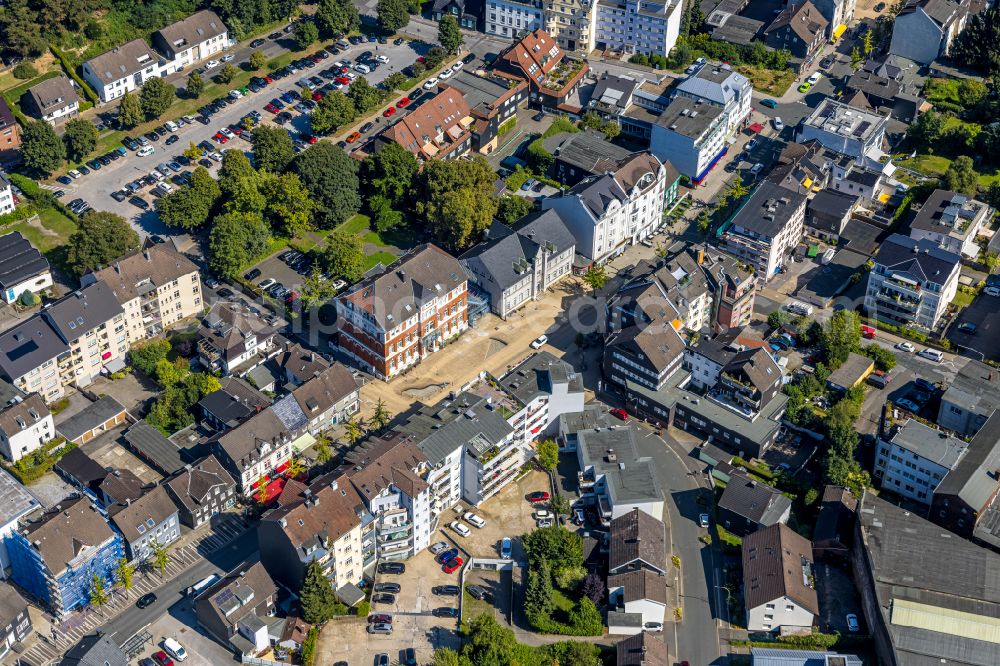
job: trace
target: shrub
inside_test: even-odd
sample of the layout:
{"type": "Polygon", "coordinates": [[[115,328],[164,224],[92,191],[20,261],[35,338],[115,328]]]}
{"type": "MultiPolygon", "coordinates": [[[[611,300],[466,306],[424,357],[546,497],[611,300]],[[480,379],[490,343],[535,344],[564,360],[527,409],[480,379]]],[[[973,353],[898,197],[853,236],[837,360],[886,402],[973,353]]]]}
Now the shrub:
{"type": "Polygon", "coordinates": [[[30,63],[26,61],[23,61],[13,68],[13,73],[14,77],[20,80],[28,80],[37,77],[39,74],[36,68],[30,63]]]}
{"type": "Polygon", "coordinates": [[[50,45],[50,50],[53,54],[60,62],[64,71],[74,80],[83,92],[88,101],[95,105],[99,103],[98,96],[88,83],[83,80],[77,73],[72,61],[62,52],[54,46],[50,45]]]}
{"type": "Polygon", "coordinates": [[[371,603],[366,600],[359,603],[354,607],[355,613],[358,617],[366,617],[370,614],[371,608],[371,603]]]}

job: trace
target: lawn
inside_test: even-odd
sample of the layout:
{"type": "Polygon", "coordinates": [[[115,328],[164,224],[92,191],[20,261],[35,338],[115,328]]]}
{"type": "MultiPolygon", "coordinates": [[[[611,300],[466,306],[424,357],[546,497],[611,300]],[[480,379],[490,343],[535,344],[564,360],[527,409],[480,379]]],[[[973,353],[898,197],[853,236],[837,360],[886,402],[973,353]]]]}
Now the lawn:
{"type": "Polygon", "coordinates": [[[36,225],[23,221],[5,228],[4,233],[18,231],[41,252],[45,254],[58,247],[65,245],[69,237],[76,229],[76,224],[55,208],[44,210],[38,214],[42,225],[50,233],[46,233],[36,225]]]}
{"type": "Polygon", "coordinates": [[[975,299],[975,295],[963,292],[964,291],[958,290],[952,301],[953,305],[960,309],[970,306],[975,299]]]}
{"type": "MultiPolygon", "coordinates": [[[[920,154],[913,158],[900,158],[895,160],[896,164],[916,171],[930,177],[939,177],[944,175],[951,163],[952,159],[939,155],[920,154]]],[[[1000,171],[994,170],[988,173],[980,172],[978,182],[979,187],[984,189],[989,187],[992,183],[1000,181],[1000,171]]]]}
{"type": "Polygon", "coordinates": [[[494,615],[495,610],[493,606],[484,600],[477,600],[470,595],[467,590],[463,590],[463,601],[462,605],[464,613],[464,617],[466,621],[473,619],[483,614],[494,615]]]}
{"type": "MultiPolygon", "coordinates": [[[[360,237],[364,243],[380,248],[394,248],[407,249],[415,244],[416,240],[415,236],[407,230],[392,231],[381,234],[370,228],[370,219],[367,215],[357,214],[337,227],[336,231],[343,231],[360,237]]],[[[367,271],[379,263],[387,266],[397,259],[397,255],[387,251],[378,250],[366,254],[365,270],[367,271]]]]}
{"type": "Polygon", "coordinates": [[[552,596],[552,601],[554,608],[568,615],[574,608],[577,602],[570,598],[563,592],[557,588],[553,587],[552,596]]]}
{"type": "Polygon", "coordinates": [[[754,89],[766,94],[778,97],[784,94],[795,81],[795,73],[789,69],[779,71],[747,65],[740,65],[735,69],[753,82],[754,89]]]}

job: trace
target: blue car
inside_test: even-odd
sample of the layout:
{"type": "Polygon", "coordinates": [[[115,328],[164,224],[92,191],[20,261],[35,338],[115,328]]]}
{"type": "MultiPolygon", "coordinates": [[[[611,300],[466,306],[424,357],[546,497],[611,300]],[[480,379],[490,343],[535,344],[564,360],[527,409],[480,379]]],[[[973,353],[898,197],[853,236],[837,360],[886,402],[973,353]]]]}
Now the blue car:
{"type": "Polygon", "coordinates": [[[68,177],[70,176],[60,176],[57,180],[60,184],[68,185],[72,184],[72,178],[68,177]]]}
{"type": "Polygon", "coordinates": [[[284,104],[277,98],[273,98],[270,102],[272,105],[279,109],[279,110],[284,108],[284,104]]]}
{"type": "Polygon", "coordinates": [[[458,552],[457,548],[453,548],[440,553],[436,558],[439,564],[445,564],[458,556],[458,552]]]}
{"type": "Polygon", "coordinates": [[[500,554],[501,558],[506,559],[510,559],[512,556],[512,540],[508,537],[504,537],[501,542],[500,550],[500,554]]]}
{"type": "Polygon", "coordinates": [[[280,97],[281,100],[286,103],[292,103],[292,102],[294,98],[287,92],[284,92],[280,97]]]}

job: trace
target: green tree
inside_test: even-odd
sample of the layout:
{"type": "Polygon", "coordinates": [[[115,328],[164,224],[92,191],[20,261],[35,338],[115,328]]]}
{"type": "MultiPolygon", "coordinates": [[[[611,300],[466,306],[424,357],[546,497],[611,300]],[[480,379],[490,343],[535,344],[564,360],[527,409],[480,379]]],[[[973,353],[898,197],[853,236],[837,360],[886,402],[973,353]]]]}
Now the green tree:
{"type": "Polygon", "coordinates": [[[333,228],[357,213],[361,205],[358,176],[358,163],[333,143],[325,141],[313,145],[297,155],[291,164],[291,170],[299,175],[316,205],[316,221],[319,228],[333,228]]]}
{"type": "Polygon", "coordinates": [[[171,348],[169,341],[165,340],[154,340],[142,343],[138,343],[130,347],[128,354],[129,363],[135,369],[150,377],[154,377],[155,368],[161,360],[166,360],[171,348]]]}
{"type": "Polygon", "coordinates": [[[356,445],[359,440],[363,437],[364,433],[362,427],[362,423],[360,419],[353,416],[344,423],[345,427],[346,435],[352,446],[356,445]]]}
{"type": "Polygon", "coordinates": [[[287,131],[281,127],[261,124],[255,128],[251,137],[251,144],[258,169],[267,170],[277,174],[284,171],[295,155],[293,143],[287,131]]]}
{"type": "Polygon", "coordinates": [[[378,0],[376,9],[379,23],[382,28],[389,33],[393,33],[397,32],[407,25],[410,20],[409,7],[407,0],[378,0]]]}
{"type": "Polygon", "coordinates": [[[928,111],[919,115],[916,121],[912,124],[907,132],[907,138],[911,144],[918,148],[927,149],[933,148],[939,141],[944,131],[944,118],[939,114],[933,111],[928,111]]]}
{"type": "Polygon", "coordinates": [[[319,135],[326,135],[353,121],[357,114],[353,101],[348,97],[339,91],[334,91],[325,95],[319,102],[310,117],[310,128],[319,135]]]}
{"type": "Polygon", "coordinates": [[[350,284],[357,282],[365,271],[365,257],[362,240],[356,235],[343,230],[335,230],[328,238],[327,245],[321,253],[320,262],[331,276],[340,277],[350,284]]]}
{"type": "Polygon", "coordinates": [[[710,231],[712,224],[712,215],[708,208],[703,208],[696,219],[696,226],[699,232],[704,235],[710,231]]]}
{"type": "Polygon", "coordinates": [[[533,203],[529,198],[513,195],[501,197],[498,204],[497,219],[509,225],[515,222],[531,212],[534,207],[533,203]]]}
{"type": "Polygon", "coordinates": [[[569,618],[569,622],[571,626],[587,635],[600,635],[602,631],[602,619],[601,614],[594,603],[588,597],[583,597],[578,602],[574,609],[570,611],[569,618]]]}
{"type": "Polygon", "coordinates": [[[197,71],[192,71],[188,76],[185,88],[188,96],[193,99],[196,99],[200,97],[204,91],[206,83],[201,74],[197,71]]]}
{"type": "Polygon", "coordinates": [[[298,175],[294,173],[277,174],[264,174],[259,190],[266,201],[266,214],[275,232],[288,237],[295,237],[312,228],[312,216],[315,206],[306,187],[302,183],[298,175]]]}
{"type": "Polygon", "coordinates": [[[528,571],[528,578],[523,601],[523,611],[530,624],[535,628],[539,628],[541,624],[549,619],[553,609],[552,597],[554,592],[552,582],[551,565],[549,561],[544,559],[532,564],[528,571]]]}
{"type": "Polygon", "coordinates": [[[226,63],[215,77],[221,84],[226,85],[232,82],[239,73],[235,66],[230,63],[226,63]]]}
{"type": "Polygon", "coordinates": [[[38,76],[38,70],[29,62],[23,61],[15,66],[12,72],[14,77],[20,80],[25,80],[32,79],[38,76]]]}
{"type": "Polygon", "coordinates": [[[349,86],[347,95],[352,102],[355,109],[358,114],[363,114],[373,110],[382,104],[382,96],[379,90],[373,86],[363,77],[358,77],[349,86]]]}
{"type": "Polygon", "coordinates": [[[98,132],[93,122],[80,118],[73,118],[66,123],[64,129],[63,140],[66,145],[66,154],[69,160],[75,162],[81,161],[95,150],[98,138],[98,132]]]}
{"type": "Polygon", "coordinates": [[[439,648],[434,651],[432,662],[432,666],[460,666],[459,654],[450,648],[439,648]]]}
{"type": "Polygon", "coordinates": [[[153,567],[155,567],[162,577],[165,572],[171,560],[168,547],[159,543],[155,539],[150,545],[152,552],[151,562],[153,567]]]}
{"type": "Polygon", "coordinates": [[[558,464],[558,444],[552,439],[546,439],[538,444],[538,463],[547,470],[554,471],[558,464]]]}
{"type": "Polygon", "coordinates": [[[744,184],[741,177],[737,173],[737,175],[730,184],[726,191],[728,198],[734,203],[736,203],[744,197],[748,195],[750,190],[749,187],[744,184]]]}
{"type": "MultiPolygon", "coordinates": [[[[564,515],[569,514],[570,504],[566,497],[560,494],[556,494],[550,501],[550,507],[553,513],[560,515],[564,515]]],[[[561,584],[562,588],[567,586],[561,584]]]]}
{"type": "Polygon", "coordinates": [[[333,587],[323,574],[323,565],[313,559],[306,568],[306,573],[302,583],[302,588],[299,592],[299,602],[302,608],[302,619],[311,624],[322,624],[334,616],[334,612],[337,606],[337,597],[334,593],[333,587]]]}
{"type": "Polygon", "coordinates": [[[126,128],[131,128],[140,124],[144,119],[144,113],[142,104],[139,98],[133,92],[125,92],[121,99],[119,106],[119,121],[122,126],[126,128]]]}
{"type": "Polygon", "coordinates": [[[860,323],[857,313],[846,309],[834,312],[823,331],[821,342],[825,353],[827,365],[833,368],[839,367],[848,357],[849,353],[858,351],[860,347],[860,323]]]}
{"type": "Polygon", "coordinates": [[[110,600],[110,596],[103,579],[98,573],[94,572],[92,575],[90,588],[88,594],[89,605],[99,609],[103,613],[103,608],[110,600]]]}
{"type": "Polygon", "coordinates": [[[227,150],[223,153],[223,157],[219,171],[219,185],[223,194],[231,198],[237,190],[239,182],[257,177],[257,173],[247,157],[242,150],[227,150]]]}
{"type": "Polygon", "coordinates": [[[124,557],[120,557],[116,564],[116,578],[118,585],[124,589],[127,597],[130,590],[132,589],[134,581],[134,575],[135,567],[124,557]]]}
{"type": "Polygon", "coordinates": [[[251,53],[251,54],[248,60],[249,67],[255,71],[259,71],[265,67],[267,60],[265,55],[262,51],[256,50],[251,53]]]}
{"type": "Polygon", "coordinates": [[[424,166],[417,189],[416,213],[425,216],[429,228],[438,242],[455,250],[460,250],[479,240],[494,218],[499,203],[492,193],[495,173],[480,155],[470,160],[434,160],[424,166]]]}
{"type": "Polygon", "coordinates": [[[978,174],[975,169],[972,158],[966,155],[959,155],[950,165],[942,178],[942,186],[946,189],[972,196],[976,193],[978,185],[978,174]]]}
{"type": "Polygon", "coordinates": [[[407,85],[408,81],[406,75],[401,72],[393,72],[383,80],[383,84],[386,90],[393,91],[400,89],[407,85]]]}
{"type": "Polygon", "coordinates": [[[203,157],[204,153],[201,148],[200,148],[192,142],[189,142],[189,146],[183,150],[183,155],[192,161],[196,161],[202,157],[203,157]]]}
{"type": "Polygon", "coordinates": [[[360,18],[357,9],[350,0],[319,0],[314,18],[321,35],[328,38],[357,29],[360,24],[360,18]]]}
{"type": "Polygon", "coordinates": [[[106,266],[119,257],[139,249],[140,245],[139,237],[126,220],[117,214],[106,212],[90,211],[81,219],[75,232],[71,235],[67,244],[67,266],[75,275],[80,276],[87,271],[106,266]]]}
{"type": "Polygon", "coordinates": [[[160,77],[153,77],[145,81],[139,93],[139,103],[145,117],[150,120],[158,118],[170,107],[177,89],[160,77]]]}
{"type": "Polygon", "coordinates": [[[307,309],[316,307],[320,307],[329,302],[336,294],[331,281],[322,277],[322,273],[318,269],[314,268],[306,277],[302,285],[300,292],[300,297],[303,307],[307,309]]]}
{"type": "Polygon", "coordinates": [[[851,59],[851,69],[857,70],[860,66],[863,61],[863,57],[859,48],[856,45],[852,50],[850,55],[851,59]]]}
{"type": "Polygon", "coordinates": [[[862,43],[862,50],[863,54],[866,58],[871,55],[874,47],[873,40],[873,33],[871,29],[870,29],[865,32],[862,43]]]}
{"type": "Polygon", "coordinates": [[[456,55],[464,42],[464,38],[460,29],[457,19],[449,13],[444,15],[439,23],[438,41],[447,53],[451,55],[456,55]]]}
{"type": "Polygon", "coordinates": [[[530,562],[537,562],[546,561],[560,564],[558,566],[578,567],[583,565],[583,546],[582,539],[579,534],[570,531],[557,524],[550,527],[536,529],[522,536],[522,542],[530,562]]]}
{"type": "Polygon", "coordinates": [[[188,230],[202,226],[207,222],[211,211],[212,201],[206,201],[190,188],[180,188],[175,191],[160,198],[156,203],[156,208],[163,222],[171,227],[188,230]]]}
{"type": "Polygon", "coordinates": [[[583,276],[583,280],[592,290],[596,297],[598,291],[604,287],[608,279],[607,273],[604,267],[599,265],[593,265],[583,276]]]}
{"type": "Polygon", "coordinates": [[[21,139],[21,156],[25,167],[31,172],[41,177],[47,177],[62,165],[66,157],[66,146],[48,123],[44,121],[30,121],[23,129],[21,139]]]}
{"type": "Polygon", "coordinates": [[[381,150],[366,157],[361,164],[359,176],[364,191],[371,193],[371,197],[383,197],[391,207],[398,210],[405,206],[413,188],[415,179],[419,170],[419,164],[415,156],[397,143],[390,143],[381,150]]]}
{"type": "Polygon", "coordinates": [[[467,633],[467,640],[463,643],[460,663],[469,665],[482,666],[513,666],[520,663],[515,657],[518,646],[513,630],[499,624],[492,613],[483,613],[469,623],[467,633]]]}
{"type": "Polygon", "coordinates": [[[865,346],[861,350],[862,353],[873,360],[876,369],[885,372],[891,371],[897,365],[897,357],[893,352],[876,344],[870,344],[865,346]]]}
{"type": "Polygon", "coordinates": [[[293,31],[293,35],[295,39],[297,47],[301,50],[305,49],[317,41],[319,37],[319,31],[315,22],[308,20],[300,20],[295,25],[293,31]]]}
{"type": "Polygon", "coordinates": [[[781,310],[776,310],[768,315],[767,322],[770,329],[777,329],[789,322],[790,318],[788,314],[781,310]]]}
{"type": "Polygon", "coordinates": [[[266,251],[270,238],[270,230],[260,215],[252,214],[231,213],[217,217],[213,220],[209,236],[209,267],[219,275],[227,277],[237,277],[244,266],[248,265],[266,251]]]}
{"type": "Polygon", "coordinates": [[[369,426],[376,432],[381,432],[387,427],[391,420],[391,415],[381,397],[377,401],[375,408],[369,419],[369,426]]]}

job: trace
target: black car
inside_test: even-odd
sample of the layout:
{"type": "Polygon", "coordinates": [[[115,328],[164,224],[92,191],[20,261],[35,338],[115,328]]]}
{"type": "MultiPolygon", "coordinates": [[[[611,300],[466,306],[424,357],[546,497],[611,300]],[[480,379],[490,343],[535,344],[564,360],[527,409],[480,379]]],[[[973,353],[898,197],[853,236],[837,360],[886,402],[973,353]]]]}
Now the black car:
{"type": "Polygon", "coordinates": [[[136,140],[126,136],[122,140],[123,145],[130,150],[137,150],[139,146],[138,142],[136,140]]]}
{"type": "Polygon", "coordinates": [[[532,117],[535,122],[540,122],[544,120],[545,116],[545,115],[544,111],[540,111],[532,117]]]}
{"type": "Polygon", "coordinates": [[[149,209],[149,204],[142,197],[134,196],[129,199],[129,203],[144,211],[149,209]]]}
{"type": "Polygon", "coordinates": [[[431,590],[435,595],[446,596],[457,596],[460,592],[459,586],[455,585],[444,585],[442,586],[436,586],[431,590]]]}
{"type": "Polygon", "coordinates": [[[410,647],[402,651],[402,655],[400,661],[403,666],[417,666],[417,661],[414,648],[410,647]]]}
{"type": "Polygon", "coordinates": [[[831,57],[827,57],[821,61],[820,66],[823,69],[828,69],[832,66],[834,61],[831,57]]]}
{"type": "Polygon", "coordinates": [[[157,244],[162,244],[166,242],[164,238],[158,235],[150,235],[148,238],[152,243],[157,244]]]}
{"type": "Polygon", "coordinates": [[[234,297],[235,293],[231,289],[227,288],[222,288],[217,291],[217,294],[219,297],[229,299],[234,297]]]}
{"type": "Polygon", "coordinates": [[[174,134],[169,137],[165,140],[165,145],[171,145],[179,141],[180,137],[178,135],[174,134]]]}
{"type": "Polygon", "coordinates": [[[423,95],[423,90],[422,90],[418,88],[419,89],[417,89],[413,91],[408,95],[411,100],[417,99],[423,95]]]}
{"type": "Polygon", "coordinates": [[[367,122],[360,127],[359,130],[362,134],[366,133],[371,130],[374,126],[374,122],[367,122]]]}
{"type": "Polygon", "coordinates": [[[144,609],[153,604],[157,599],[156,595],[153,593],[147,593],[139,598],[135,606],[140,609],[144,609]]]}
{"type": "Polygon", "coordinates": [[[274,32],[268,35],[268,39],[273,40],[271,41],[276,40],[282,37],[284,33],[280,32],[274,32]]]}
{"type": "Polygon", "coordinates": [[[127,198],[127,194],[123,191],[119,190],[119,191],[112,192],[111,196],[115,201],[119,202],[123,202],[127,198]]]}
{"type": "Polygon", "coordinates": [[[463,58],[463,63],[468,64],[476,60],[477,56],[475,54],[471,53],[470,53],[463,58]]]}
{"type": "Polygon", "coordinates": [[[198,160],[198,164],[204,168],[209,169],[213,167],[214,163],[210,159],[206,158],[202,158],[198,160]]]}
{"type": "Polygon", "coordinates": [[[91,169],[96,171],[101,169],[102,167],[101,163],[98,160],[94,159],[87,162],[87,164],[91,169]]]}
{"type": "Polygon", "coordinates": [[[394,40],[393,44],[398,46],[399,45],[403,44],[405,40],[402,38],[398,38],[394,40]]]}
{"type": "Polygon", "coordinates": [[[480,586],[476,585],[470,585],[465,588],[474,599],[479,600],[487,599],[490,597],[490,593],[485,589],[480,586]]]}
{"type": "Polygon", "coordinates": [[[374,587],[374,591],[378,592],[399,593],[401,590],[401,586],[397,583],[377,583],[374,587]]]}
{"type": "Polygon", "coordinates": [[[247,280],[255,280],[262,275],[262,270],[255,268],[247,272],[243,277],[247,280]]]}
{"type": "Polygon", "coordinates": [[[159,137],[159,136],[156,132],[150,131],[152,132],[149,132],[144,135],[148,140],[153,142],[158,141],[159,137]]]}
{"type": "Polygon", "coordinates": [[[88,175],[91,173],[90,169],[83,165],[78,166],[78,171],[84,176],[88,175]]]}
{"type": "Polygon", "coordinates": [[[458,609],[451,607],[441,607],[433,609],[432,613],[436,617],[458,618],[458,609]]]}
{"type": "Polygon", "coordinates": [[[406,568],[404,563],[398,562],[383,562],[378,565],[378,573],[393,574],[399,575],[405,573],[406,568]]]}
{"type": "Polygon", "coordinates": [[[106,154],[99,157],[95,158],[101,165],[106,166],[110,164],[112,160],[109,155],[106,154]]]}
{"type": "Polygon", "coordinates": [[[57,178],[57,181],[62,184],[67,185],[71,185],[72,183],[72,178],[64,175],[57,178]]]}
{"type": "Polygon", "coordinates": [[[267,41],[261,38],[257,38],[257,39],[252,40],[249,45],[252,48],[257,48],[262,45],[267,41]]]}
{"type": "Polygon", "coordinates": [[[163,125],[157,127],[154,131],[161,137],[167,134],[168,132],[167,128],[163,125]]]}
{"type": "Polygon", "coordinates": [[[375,603],[394,604],[396,600],[395,595],[390,593],[379,593],[372,596],[375,603]]]}

